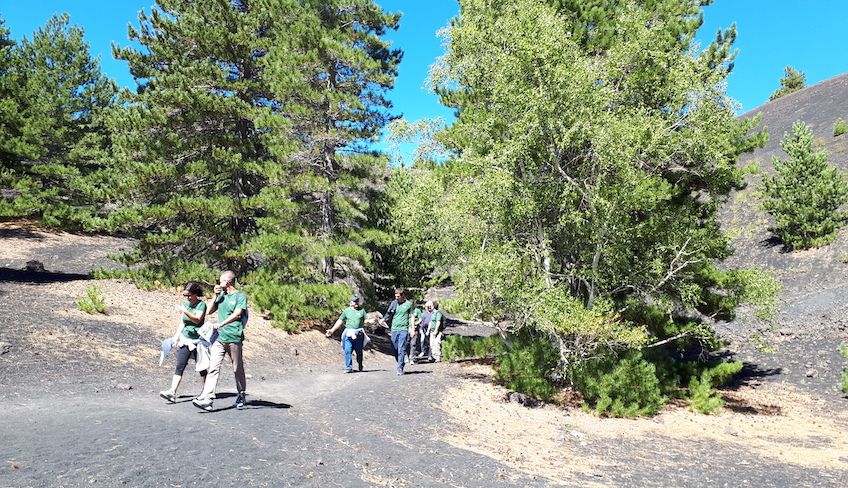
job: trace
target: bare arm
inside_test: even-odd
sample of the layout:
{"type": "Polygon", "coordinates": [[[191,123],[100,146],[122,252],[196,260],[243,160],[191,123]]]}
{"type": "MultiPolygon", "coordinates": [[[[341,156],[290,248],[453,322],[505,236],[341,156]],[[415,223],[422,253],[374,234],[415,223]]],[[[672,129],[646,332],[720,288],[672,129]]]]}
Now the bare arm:
{"type": "Polygon", "coordinates": [[[221,322],[213,324],[213,328],[217,329],[223,326],[233,322],[240,319],[244,309],[238,308],[232,314],[227,317],[221,322]]]}
{"type": "Polygon", "coordinates": [[[335,323],[333,327],[326,332],[326,337],[331,337],[335,331],[339,329],[345,321],[341,318],[339,318],[335,323]]]}

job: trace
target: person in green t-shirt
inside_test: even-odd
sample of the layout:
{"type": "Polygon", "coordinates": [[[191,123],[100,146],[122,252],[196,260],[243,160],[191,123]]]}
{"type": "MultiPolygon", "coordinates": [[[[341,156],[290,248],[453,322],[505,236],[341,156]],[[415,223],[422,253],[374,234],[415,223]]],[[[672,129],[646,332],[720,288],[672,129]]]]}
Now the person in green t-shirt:
{"type": "Polygon", "coordinates": [[[352,362],[352,352],[355,352],[359,371],[363,371],[363,348],[365,340],[365,333],[363,325],[366,314],[365,310],[360,307],[360,298],[355,295],[350,298],[350,306],[345,309],[332,328],[326,332],[326,337],[331,337],[334,332],[344,324],[345,328],[341,338],[345,361],[345,373],[353,373],[352,362]]]}
{"type": "Polygon", "coordinates": [[[407,300],[403,288],[397,288],[395,291],[395,298],[391,303],[385,315],[386,319],[391,325],[391,338],[394,351],[397,358],[396,375],[404,375],[404,360],[406,352],[410,323],[413,318],[413,312],[414,306],[411,300],[407,300]]]}
{"type": "MultiPolygon", "coordinates": [[[[181,314],[181,320],[172,339],[172,348],[176,350],[176,366],[172,381],[171,388],[160,392],[160,396],[171,403],[175,403],[179,386],[185,369],[190,358],[197,362],[197,349],[196,345],[199,338],[197,330],[204,322],[206,314],[206,304],[201,300],[203,292],[201,286],[194,282],[187,282],[182,294],[186,301],[174,306],[181,314]]],[[[205,382],[207,371],[200,371],[201,384],[205,382]]]]}
{"type": "Polygon", "coordinates": [[[217,323],[213,323],[212,327],[218,332],[218,337],[209,348],[210,360],[210,366],[203,391],[200,396],[193,401],[194,405],[205,410],[212,410],[213,397],[224,356],[228,354],[232,360],[237,390],[237,394],[234,406],[238,409],[242,409],[246,401],[246,378],[243,361],[243,352],[244,328],[247,318],[247,298],[245,294],[236,288],[236,274],[231,271],[225,271],[220,275],[219,284],[215,288],[216,296],[209,311],[210,314],[217,311],[217,323]]]}
{"type": "Polygon", "coordinates": [[[439,306],[438,301],[432,300],[429,304],[428,310],[432,311],[429,325],[430,347],[430,352],[434,361],[439,362],[441,361],[441,343],[443,335],[444,325],[444,316],[439,310],[439,306]]]}

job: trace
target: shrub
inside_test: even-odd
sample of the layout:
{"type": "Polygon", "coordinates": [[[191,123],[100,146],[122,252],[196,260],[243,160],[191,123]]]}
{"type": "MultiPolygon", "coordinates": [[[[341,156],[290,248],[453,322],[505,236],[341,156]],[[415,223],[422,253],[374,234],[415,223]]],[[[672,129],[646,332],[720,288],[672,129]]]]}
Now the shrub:
{"type": "Polygon", "coordinates": [[[631,417],[651,415],[657,413],[667,400],[661,390],[655,365],[647,361],[640,352],[631,352],[619,357],[585,364],[576,375],[579,390],[587,401],[587,406],[592,406],[598,414],[614,417],[631,417]]]}
{"type": "Polygon", "coordinates": [[[450,336],[445,339],[442,344],[442,355],[444,360],[449,361],[459,359],[491,357],[495,357],[503,353],[505,349],[503,339],[496,335],[479,339],[459,336],[450,336]]]}
{"type": "Polygon", "coordinates": [[[76,303],[80,310],[90,314],[101,313],[105,313],[106,308],[105,303],[105,298],[101,288],[96,285],[89,285],[86,289],[86,296],[76,302],[76,303]]]}
{"type": "Polygon", "coordinates": [[[496,362],[496,373],[495,380],[502,385],[509,389],[526,394],[538,400],[549,401],[559,390],[552,380],[553,375],[557,365],[557,354],[551,343],[547,339],[526,334],[511,335],[505,352],[496,362]]]}
{"type": "Polygon", "coordinates": [[[843,134],[848,133],[848,124],[845,120],[840,117],[835,122],[832,128],[834,137],[837,137],[843,134]]]}
{"type": "MultiPolygon", "coordinates": [[[[841,376],[841,392],[848,394],[848,367],[842,369],[841,376]]],[[[840,354],[848,361],[848,345],[844,344],[841,344],[839,350],[840,354]]]]}
{"type": "Polygon", "coordinates": [[[742,363],[737,361],[732,362],[721,362],[705,368],[698,377],[694,376],[691,379],[689,385],[690,407],[695,411],[707,414],[713,413],[724,405],[724,401],[714,389],[714,387],[720,386],[726,383],[737,373],[742,369],[742,363]]]}

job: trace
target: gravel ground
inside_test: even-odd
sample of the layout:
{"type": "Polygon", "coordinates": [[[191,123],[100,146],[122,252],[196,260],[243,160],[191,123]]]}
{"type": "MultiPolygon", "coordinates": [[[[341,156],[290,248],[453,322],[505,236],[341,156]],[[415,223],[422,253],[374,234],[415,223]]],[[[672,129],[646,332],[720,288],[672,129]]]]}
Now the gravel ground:
{"type": "MultiPolygon", "coordinates": [[[[253,316],[247,334],[248,406],[242,411],[232,408],[233,378],[223,371],[214,412],[199,411],[189,402],[199,385],[186,378],[178,404],[166,404],[156,393],[168,385],[172,364],[156,367],[158,341],[173,331],[175,293],[137,291],[129,282],[97,281],[107,295],[107,315],[88,316],[73,305],[91,281],[79,277],[103,260],[103,253],[126,245],[125,240],[99,241],[89,248],[85,237],[5,230],[0,242],[0,297],[10,310],[0,321],[0,409],[0,487],[83,486],[198,486],[207,484],[257,486],[787,486],[848,486],[848,417],[845,398],[833,388],[838,361],[830,352],[844,330],[843,311],[819,294],[795,302],[786,326],[775,342],[778,352],[768,355],[740,346],[733,352],[749,362],[746,378],[725,394],[729,405],[720,415],[703,416],[674,404],[652,419],[598,419],[577,409],[546,406],[531,409],[503,399],[507,392],[491,383],[491,370],[480,365],[433,364],[409,366],[409,375],[396,377],[382,337],[375,338],[379,347],[368,352],[363,373],[342,375],[339,342],[323,338],[317,330],[291,337],[253,316]],[[38,283],[17,272],[28,260],[42,258],[49,251],[53,279],[38,283]]],[[[456,323],[458,333],[485,335],[471,324],[456,323]]]]}

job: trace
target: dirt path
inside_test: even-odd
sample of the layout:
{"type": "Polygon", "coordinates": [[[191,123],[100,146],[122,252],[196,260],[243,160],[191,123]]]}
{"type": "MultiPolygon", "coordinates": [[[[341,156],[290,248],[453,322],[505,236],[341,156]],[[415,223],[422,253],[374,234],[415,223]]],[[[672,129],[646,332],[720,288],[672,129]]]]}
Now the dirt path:
{"type": "MultiPolygon", "coordinates": [[[[827,337],[841,322],[825,319],[816,335],[788,335],[778,354],[754,360],[775,362],[767,365],[754,362],[747,381],[725,392],[729,407],[716,416],[698,415],[674,404],[652,419],[599,419],[578,409],[566,410],[552,406],[532,409],[504,401],[505,390],[493,385],[488,367],[444,364],[411,366],[409,375],[395,377],[391,358],[374,350],[366,354],[366,372],[345,376],[338,342],[323,338],[317,330],[292,337],[253,317],[247,333],[248,408],[232,409],[233,378],[224,370],[214,412],[199,411],[189,403],[198,385],[187,378],[178,405],[166,404],[156,393],[167,386],[173,365],[156,367],[158,341],[173,331],[175,293],[142,292],[126,281],[98,281],[107,298],[108,315],[90,316],[79,311],[74,303],[91,281],[74,277],[37,283],[8,272],[0,277],[0,296],[9,311],[0,317],[0,380],[0,487],[85,486],[230,486],[540,486],[848,486],[848,419],[841,396],[833,393],[829,378],[798,376],[821,337],[827,337]],[[790,356],[803,364],[787,363],[790,356]]],[[[0,265],[19,267],[48,248],[65,267],[46,268],[53,273],[80,273],[99,260],[100,247],[74,246],[77,236],[29,234],[22,238],[8,230],[0,244],[0,265]]],[[[110,240],[114,248],[126,244],[110,240]]]]}

